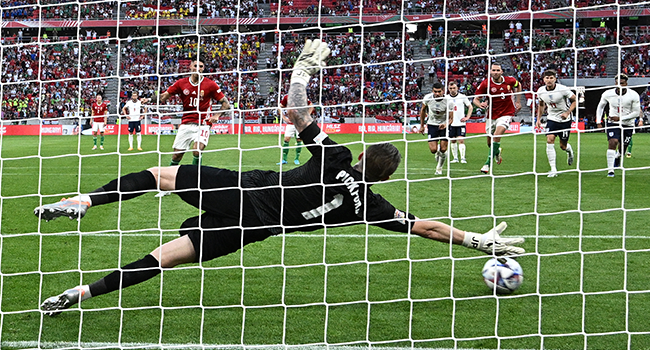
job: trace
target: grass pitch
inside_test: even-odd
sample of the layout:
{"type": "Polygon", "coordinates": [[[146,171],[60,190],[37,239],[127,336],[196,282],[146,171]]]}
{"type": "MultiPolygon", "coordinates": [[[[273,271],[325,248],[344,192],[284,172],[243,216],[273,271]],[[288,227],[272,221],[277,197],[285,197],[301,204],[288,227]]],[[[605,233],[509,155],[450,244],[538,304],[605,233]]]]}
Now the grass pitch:
{"type": "MultiPolygon", "coordinates": [[[[570,168],[557,140],[559,177],[549,179],[544,136],[511,135],[502,139],[504,162],[488,176],[478,172],[488,154],[484,136],[466,139],[468,164],[450,164],[444,176],[433,176],[435,164],[422,135],[333,135],[335,141],[348,144],[355,156],[362,151],[362,142],[392,141],[403,151],[403,163],[390,181],[372,187],[395,205],[420,217],[444,221],[465,230],[484,232],[503,219],[509,223],[506,235],[525,235],[527,255],[519,258],[526,278],[521,288],[510,296],[496,296],[483,284],[480,271],[487,257],[470,250],[371,227],[358,226],[274,237],[247,247],[242,251],[207,263],[168,270],[159,277],[118,292],[94,298],[52,319],[37,311],[41,301],[68,288],[96,280],[116,268],[144,256],[160,244],[176,237],[179,223],[198,212],[175,196],[158,199],[151,193],[129,201],[92,208],[81,222],[63,219],[40,223],[32,213],[34,207],[75,193],[91,191],[118,176],[169,162],[173,136],[144,136],[143,152],[129,152],[126,137],[106,137],[105,151],[91,151],[91,137],[1,137],[0,308],[0,341],[3,348],[91,347],[110,348],[191,348],[195,343],[210,347],[242,347],[246,345],[377,345],[394,347],[459,348],[650,349],[650,326],[646,320],[650,298],[650,280],[647,275],[650,247],[647,220],[650,209],[650,135],[634,135],[634,152],[614,178],[605,177],[605,134],[573,134],[570,141],[578,157],[570,168]]],[[[238,170],[277,169],[281,154],[278,135],[214,135],[202,164],[238,170]]],[[[310,153],[304,149],[301,159],[305,162],[310,153]]],[[[182,163],[192,162],[189,153],[182,163]]]]}

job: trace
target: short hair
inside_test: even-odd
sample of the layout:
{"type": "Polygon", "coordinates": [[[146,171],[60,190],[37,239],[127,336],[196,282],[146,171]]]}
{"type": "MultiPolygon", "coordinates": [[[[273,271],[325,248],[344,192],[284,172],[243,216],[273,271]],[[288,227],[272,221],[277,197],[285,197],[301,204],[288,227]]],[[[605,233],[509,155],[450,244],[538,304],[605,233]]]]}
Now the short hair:
{"type": "Polygon", "coordinates": [[[442,89],[443,87],[443,85],[439,82],[435,82],[432,87],[432,89],[442,89]]]}
{"type": "Polygon", "coordinates": [[[623,80],[628,81],[628,76],[626,74],[622,73],[621,73],[616,76],[615,77],[616,80],[623,80]]]}
{"type": "Polygon", "coordinates": [[[495,61],[491,62],[490,66],[496,65],[500,67],[502,67],[502,64],[498,61],[495,61]]]}
{"type": "Polygon", "coordinates": [[[557,78],[557,72],[555,70],[551,69],[548,69],[544,71],[543,76],[544,77],[548,76],[552,76],[557,78]]]}
{"type": "Polygon", "coordinates": [[[95,97],[102,97],[103,99],[103,95],[101,93],[97,93],[95,97]]]}
{"type": "Polygon", "coordinates": [[[448,81],[448,86],[457,85],[459,84],[455,81],[450,81],[449,83],[448,81]]]}
{"type": "Polygon", "coordinates": [[[373,144],[366,149],[364,157],[364,163],[365,176],[368,181],[374,182],[384,180],[390,177],[395,172],[401,161],[401,155],[398,149],[393,145],[389,143],[382,143],[378,144],[373,144]]]}

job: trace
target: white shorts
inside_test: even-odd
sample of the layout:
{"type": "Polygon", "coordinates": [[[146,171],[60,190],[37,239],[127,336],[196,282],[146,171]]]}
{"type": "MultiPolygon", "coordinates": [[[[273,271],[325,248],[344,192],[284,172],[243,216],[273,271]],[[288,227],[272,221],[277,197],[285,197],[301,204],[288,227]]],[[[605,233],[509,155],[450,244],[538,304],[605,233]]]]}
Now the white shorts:
{"type": "Polygon", "coordinates": [[[495,120],[491,119],[487,119],[486,122],[486,133],[489,135],[493,135],[496,130],[497,127],[502,126],[507,130],[508,130],[512,119],[512,116],[502,116],[495,120]]]}
{"type": "Polygon", "coordinates": [[[189,149],[193,142],[198,142],[203,144],[207,147],[210,133],[210,125],[187,124],[183,124],[179,126],[178,131],[173,144],[173,149],[181,150],[185,150],[189,149]]]}
{"type": "Polygon", "coordinates": [[[92,125],[92,132],[97,132],[104,133],[105,131],[105,123],[101,122],[93,122],[92,125]]]}
{"type": "Polygon", "coordinates": [[[293,124],[286,124],[284,136],[286,138],[291,138],[295,136],[297,138],[299,138],[298,132],[293,124]]]}

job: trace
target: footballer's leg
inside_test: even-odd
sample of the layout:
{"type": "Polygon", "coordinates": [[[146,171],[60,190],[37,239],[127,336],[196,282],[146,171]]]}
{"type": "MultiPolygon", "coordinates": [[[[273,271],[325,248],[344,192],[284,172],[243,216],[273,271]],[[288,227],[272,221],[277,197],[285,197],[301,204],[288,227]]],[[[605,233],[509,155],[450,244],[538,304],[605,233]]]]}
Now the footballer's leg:
{"type": "Polygon", "coordinates": [[[149,169],[141,172],[128,174],[112,181],[90,193],[63,199],[59,202],[51,204],[40,206],[34,209],[34,214],[44,220],[52,220],[65,215],[71,219],[82,218],[90,207],[119,201],[131,199],[158,188],[160,182],[160,189],[165,190],[174,190],[176,174],[179,167],[159,167],[149,169]]]}
{"type": "Polygon", "coordinates": [[[41,305],[41,309],[47,316],[54,316],[66,309],[84,300],[143,282],[157,276],[165,268],[170,268],[181,264],[195,262],[196,256],[193,244],[188,236],[184,235],[162,245],[141,259],[127,265],[88,285],[84,285],[69,289],[58,295],[47,298],[41,305]]]}

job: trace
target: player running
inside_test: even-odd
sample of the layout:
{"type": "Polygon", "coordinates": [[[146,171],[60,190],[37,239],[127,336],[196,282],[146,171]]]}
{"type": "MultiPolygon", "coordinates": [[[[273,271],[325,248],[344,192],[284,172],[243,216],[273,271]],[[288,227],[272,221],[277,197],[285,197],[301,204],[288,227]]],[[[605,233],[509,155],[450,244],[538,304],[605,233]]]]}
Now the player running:
{"type": "Polygon", "coordinates": [[[96,100],[91,105],[91,110],[92,118],[91,116],[93,141],[94,145],[92,150],[97,150],[97,134],[100,133],[100,144],[99,146],[100,150],[104,150],[103,144],[105,139],[104,136],[105,128],[107,121],[108,109],[108,105],[106,101],[103,101],[102,94],[96,94],[96,100]]]}
{"type": "MultiPolygon", "coordinates": [[[[192,61],[190,65],[191,76],[177,81],[160,96],[160,104],[164,103],[174,95],[178,95],[183,102],[183,115],[172,147],[174,151],[171,158],[170,165],[179,165],[186,151],[192,147],[193,151],[193,165],[200,165],[200,153],[208,144],[212,122],[217,122],[222,114],[230,108],[230,104],[218,85],[210,79],[202,76],[205,67],[203,61],[199,59],[192,61]],[[213,114],[211,110],[212,100],[222,103],[219,111],[213,114]]],[[[161,191],[155,196],[160,197],[170,195],[170,191],[161,191]]]]}
{"type": "Polygon", "coordinates": [[[525,250],[514,245],[524,242],[524,238],[504,238],[500,236],[507,225],[503,222],[484,234],[466,232],[440,222],[420,220],[411,214],[397,209],[371,189],[372,183],[388,179],[397,168],[402,158],[396,147],[388,143],[374,144],[368,147],[356,164],[352,165],[352,154],[348,148],[335,143],[321,130],[308,113],[306,86],[311,76],[319,71],[330,51],[326,44],[308,39],[294,66],[288,98],[289,116],[313,156],[303,165],[283,173],[258,170],[239,172],[203,166],[174,166],[151,169],[127,175],[112,181],[91,193],[37,208],[34,213],[44,219],[53,219],[60,216],[82,217],[90,207],[134,198],[159,187],[168,190],[179,190],[178,195],[186,202],[205,211],[202,215],[187,219],[181,226],[181,236],[160,246],[141,259],[125,266],[90,284],[66,290],[59,295],[47,298],[40,306],[46,315],[55,315],[81,301],[146,281],[161,273],[162,269],[184,264],[207,261],[235,252],[250,243],[263,240],[274,235],[299,231],[311,231],[327,227],[369,224],[393,231],[410,233],[441,242],[457,244],[489,254],[500,255],[524,254],[525,250]]]}
{"type": "Polygon", "coordinates": [[[122,110],[122,113],[127,116],[128,122],[128,135],[129,147],[128,151],[133,151],[133,139],[134,134],[137,134],[137,148],[140,152],[142,150],[141,145],[142,138],[141,133],[141,120],[145,118],[142,112],[144,107],[144,113],[147,113],[147,108],[141,104],[151,101],[146,98],[138,99],[138,92],[134,90],[131,94],[131,99],[126,102],[122,110]]]}
{"type": "Polygon", "coordinates": [[[489,173],[492,158],[500,165],[502,161],[501,137],[509,128],[511,121],[514,116],[521,108],[521,94],[519,94],[522,90],[521,84],[513,77],[507,76],[503,76],[502,68],[500,63],[492,63],[490,70],[490,78],[482,81],[475,93],[477,95],[473,100],[474,105],[487,111],[489,116],[486,120],[487,145],[490,149],[485,165],[479,170],[483,173],[489,173]],[[487,99],[481,103],[481,95],[487,95],[487,99]],[[513,103],[512,95],[514,94],[516,101],[513,103]]]}
{"type": "Polygon", "coordinates": [[[420,132],[424,135],[424,126],[426,121],[429,139],[428,142],[430,153],[435,154],[436,166],[435,175],[443,175],[443,166],[445,162],[448,143],[447,134],[447,128],[450,118],[452,118],[452,113],[448,99],[444,96],[443,85],[439,82],[433,83],[432,92],[424,96],[423,103],[420,113],[420,132]]]}
{"type": "Polygon", "coordinates": [[[471,117],[473,110],[473,106],[466,95],[459,93],[458,83],[451,81],[448,86],[449,93],[448,98],[451,104],[452,118],[452,122],[449,128],[449,136],[451,140],[451,150],[453,157],[450,163],[458,163],[458,152],[460,149],[460,163],[467,163],[466,158],[466,149],[464,141],[464,137],[466,136],[466,123],[471,117]],[[467,107],[467,113],[465,110],[467,107]]]}
{"type": "Polygon", "coordinates": [[[560,136],[560,146],[567,154],[567,165],[572,166],[574,159],[574,153],[571,146],[568,142],[570,134],[572,121],[572,114],[576,107],[576,96],[569,88],[561,84],[557,83],[557,71],[548,69],[543,74],[543,80],[545,85],[541,86],[537,92],[538,102],[536,128],[541,128],[541,123],[542,115],[547,111],[546,135],[547,141],[546,152],[549,163],[551,169],[547,177],[557,177],[556,156],[556,152],[554,146],[556,136],[560,136]]]}
{"type": "Polygon", "coordinates": [[[623,145],[622,151],[626,149],[631,139],[634,128],[634,120],[637,118],[642,118],[642,111],[640,105],[640,98],[638,93],[631,89],[625,88],[628,84],[628,76],[621,73],[615,77],[615,83],[618,87],[606,90],[602,95],[596,111],[596,121],[598,128],[601,128],[602,119],[605,107],[609,104],[609,111],[607,119],[606,130],[608,141],[608,149],[606,154],[608,171],[607,177],[615,177],[614,168],[620,164],[621,146],[621,142],[623,145]]]}

